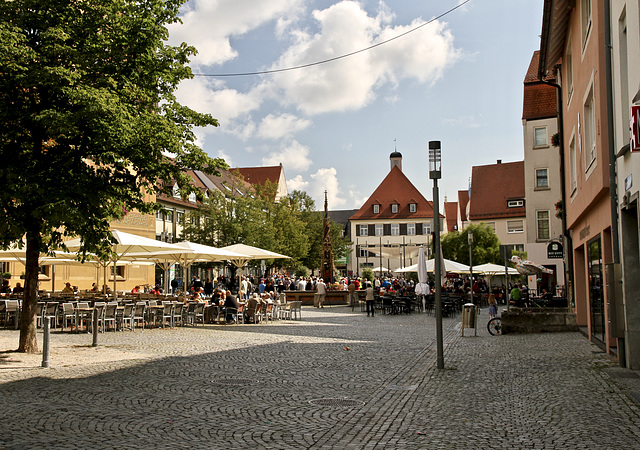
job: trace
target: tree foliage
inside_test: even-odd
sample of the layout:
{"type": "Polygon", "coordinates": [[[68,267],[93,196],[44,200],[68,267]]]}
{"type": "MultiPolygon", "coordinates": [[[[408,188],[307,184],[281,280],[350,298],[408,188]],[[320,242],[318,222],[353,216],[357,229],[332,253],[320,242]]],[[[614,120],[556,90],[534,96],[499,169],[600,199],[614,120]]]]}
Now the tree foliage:
{"type": "Polygon", "coordinates": [[[34,322],[36,299],[38,253],[49,251],[59,245],[67,234],[83,238],[85,250],[105,256],[109,247],[109,222],[135,209],[145,213],[156,208],[148,199],[159,187],[169,185],[158,180],[187,182],[182,170],[187,167],[211,172],[226,166],[222,160],[212,160],[196,146],[192,126],[219,125],[211,115],[198,113],[178,103],[174,94],[179,82],[192,76],[187,64],[195,49],[184,44],[174,47],[165,44],[168,34],[166,26],[178,20],[179,0],[106,0],[61,2],[53,0],[17,0],[0,3],[0,156],[3,166],[0,176],[0,208],[4,220],[0,222],[0,245],[6,246],[25,237],[27,249],[25,305],[21,321],[20,351],[37,351],[34,322]]]}
{"type": "Polygon", "coordinates": [[[450,232],[442,236],[441,243],[444,258],[469,265],[469,255],[468,232],[471,231],[473,235],[472,255],[473,261],[473,265],[478,265],[488,263],[500,263],[500,255],[499,251],[500,243],[498,238],[493,229],[488,225],[484,223],[478,224],[471,224],[462,231],[450,232]]]}

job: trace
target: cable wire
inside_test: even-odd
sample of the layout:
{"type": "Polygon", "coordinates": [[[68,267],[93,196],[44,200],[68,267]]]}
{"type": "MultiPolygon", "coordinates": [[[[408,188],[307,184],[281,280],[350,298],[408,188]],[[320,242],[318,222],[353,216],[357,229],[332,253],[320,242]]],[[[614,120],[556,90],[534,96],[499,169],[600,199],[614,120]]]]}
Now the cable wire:
{"type": "Polygon", "coordinates": [[[230,77],[249,76],[269,74],[295,70],[306,68],[331,62],[349,57],[378,47],[405,36],[449,14],[463,6],[471,0],[464,0],[463,2],[443,13],[420,25],[403,33],[381,42],[377,43],[365,48],[335,57],[315,62],[286,68],[276,69],[261,71],[238,73],[227,73],[215,74],[197,73],[193,76],[202,77],[230,77]]]}

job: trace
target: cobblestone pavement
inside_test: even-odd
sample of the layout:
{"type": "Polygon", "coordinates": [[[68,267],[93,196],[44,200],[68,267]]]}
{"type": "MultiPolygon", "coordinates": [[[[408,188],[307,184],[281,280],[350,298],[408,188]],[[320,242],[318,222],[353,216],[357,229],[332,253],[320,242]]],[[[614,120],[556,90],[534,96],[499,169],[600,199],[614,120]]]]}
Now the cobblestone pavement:
{"type": "MultiPolygon", "coordinates": [[[[100,334],[100,347],[90,349],[91,335],[53,332],[51,369],[27,368],[18,353],[0,353],[0,449],[202,448],[313,449],[536,448],[638,448],[640,440],[640,379],[638,373],[621,368],[578,333],[490,336],[485,329],[486,311],[481,312],[477,337],[468,329],[461,338],[460,316],[444,319],[445,370],[436,369],[435,318],[426,314],[366,316],[345,307],[303,308],[303,321],[278,321],[272,324],[186,327],[100,334]]],[[[0,343],[17,342],[17,331],[0,329],[0,343]]]]}

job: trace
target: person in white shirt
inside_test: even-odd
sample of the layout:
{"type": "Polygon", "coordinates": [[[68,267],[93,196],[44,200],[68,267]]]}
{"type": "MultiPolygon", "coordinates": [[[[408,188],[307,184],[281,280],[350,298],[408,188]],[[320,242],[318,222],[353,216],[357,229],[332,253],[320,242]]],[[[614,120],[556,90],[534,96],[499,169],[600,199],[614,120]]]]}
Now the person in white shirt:
{"type": "Polygon", "coordinates": [[[324,308],[324,303],[326,296],[327,291],[325,282],[320,278],[319,278],[316,284],[316,288],[318,296],[318,307],[323,308],[324,308]]]}

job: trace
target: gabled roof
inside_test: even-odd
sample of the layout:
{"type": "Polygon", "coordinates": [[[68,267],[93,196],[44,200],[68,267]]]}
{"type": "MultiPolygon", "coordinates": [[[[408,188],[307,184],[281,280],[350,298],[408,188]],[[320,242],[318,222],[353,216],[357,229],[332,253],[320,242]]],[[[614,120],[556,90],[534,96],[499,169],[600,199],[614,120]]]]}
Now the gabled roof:
{"type": "Polygon", "coordinates": [[[467,211],[466,213],[468,203],[469,201],[469,191],[467,190],[462,190],[458,191],[458,202],[460,211],[461,221],[467,221],[467,211]]]}
{"type": "Polygon", "coordinates": [[[447,230],[449,232],[457,230],[457,220],[458,202],[444,202],[444,208],[446,220],[447,230]]]}
{"type": "Polygon", "coordinates": [[[277,184],[279,183],[283,169],[282,164],[277,166],[253,167],[249,167],[230,169],[231,173],[238,173],[243,177],[245,181],[253,185],[258,184],[264,185],[268,181],[277,184]]]}
{"type": "Polygon", "coordinates": [[[394,166],[378,187],[371,195],[365,203],[349,220],[356,220],[416,218],[433,218],[433,207],[431,202],[427,201],[403,173],[398,166],[394,166]],[[391,211],[391,204],[399,204],[398,213],[394,214],[391,211]],[[380,213],[374,215],[373,208],[375,204],[380,205],[380,213]],[[417,205],[415,213],[411,213],[409,209],[412,202],[417,205]]]}
{"type": "MultiPolygon", "coordinates": [[[[538,75],[538,69],[540,52],[535,50],[524,81],[523,112],[522,119],[529,120],[557,117],[556,89],[552,86],[542,83],[538,75]]],[[[549,75],[544,80],[555,82],[555,75],[549,75]]]]}
{"type": "Polygon", "coordinates": [[[504,163],[472,167],[472,182],[470,198],[469,220],[476,221],[514,217],[525,217],[525,206],[512,208],[507,208],[507,201],[512,200],[525,200],[524,161],[504,163]]]}

